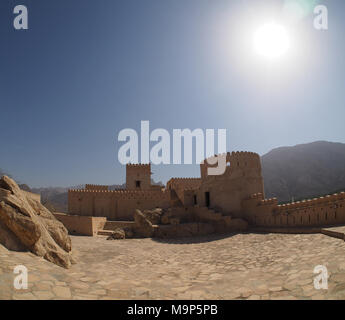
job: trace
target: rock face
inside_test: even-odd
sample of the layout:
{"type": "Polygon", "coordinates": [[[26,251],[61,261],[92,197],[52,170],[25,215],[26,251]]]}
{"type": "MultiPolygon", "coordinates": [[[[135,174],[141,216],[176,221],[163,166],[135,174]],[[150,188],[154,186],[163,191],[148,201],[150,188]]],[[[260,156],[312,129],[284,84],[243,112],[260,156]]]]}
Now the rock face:
{"type": "Polygon", "coordinates": [[[145,216],[140,210],[136,210],[134,214],[135,225],[134,230],[135,235],[141,237],[152,237],[154,232],[154,229],[152,224],[145,216]]]}
{"type": "Polygon", "coordinates": [[[14,180],[4,175],[0,180],[0,243],[10,250],[18,250],[16,251],[28,250],[37,255],[42,257],[51,262],[68,269],[74,261],[71,254],[71,241],[68,235],[68,232],[64,225],[55,218],[52,213],[39,202],[20,189],[14,180]]]}
{"type": "Polygon", "coordinates": [[[161,218],[163,214],[163,209],[159,208],[155,208],[157,209],[149,210],[145,210],[144,209],[143,214],[147,220],[149,220],[153,225],[157,225],[161,223],[161,218]]]}

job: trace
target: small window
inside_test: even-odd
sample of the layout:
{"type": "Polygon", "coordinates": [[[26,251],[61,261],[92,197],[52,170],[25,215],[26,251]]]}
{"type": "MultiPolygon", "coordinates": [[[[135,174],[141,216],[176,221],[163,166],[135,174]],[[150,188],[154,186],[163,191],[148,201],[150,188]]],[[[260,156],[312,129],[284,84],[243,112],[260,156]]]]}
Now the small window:
{"type": "Polygon", "coordinates": [[[195,195],[194,194],[193,199],[194,205],[197,205],[197,196],[195,195]]]}
{"type": "Polygon", "coordinates": [[[205,192],[205,203],[206,207],[209,207],[210,205],[210,192],[205,192]]]}
{"type": "Polygon", "coordinates": [[[141,181],[136,181],[136,188],[140,188],[141,184],[141,181]]]}

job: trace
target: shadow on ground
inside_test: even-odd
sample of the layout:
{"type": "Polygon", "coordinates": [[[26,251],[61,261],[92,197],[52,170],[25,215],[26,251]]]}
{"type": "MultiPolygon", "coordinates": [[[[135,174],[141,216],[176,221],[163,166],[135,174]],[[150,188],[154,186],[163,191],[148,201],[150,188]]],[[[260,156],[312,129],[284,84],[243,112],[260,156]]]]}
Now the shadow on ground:
{"type": "MultiPolygon", "coordinates": [[[[193,237],[173,238],[152,238],[153,241],[161,243],[172,244],[187,244],[200,243],[204,243],[230,238],[241,233],[227,233],[223,234],[214,234],[201,236],[193,237]]],[[[244,234],[247,232],[243,232],[240,234],[244,234]]]]}

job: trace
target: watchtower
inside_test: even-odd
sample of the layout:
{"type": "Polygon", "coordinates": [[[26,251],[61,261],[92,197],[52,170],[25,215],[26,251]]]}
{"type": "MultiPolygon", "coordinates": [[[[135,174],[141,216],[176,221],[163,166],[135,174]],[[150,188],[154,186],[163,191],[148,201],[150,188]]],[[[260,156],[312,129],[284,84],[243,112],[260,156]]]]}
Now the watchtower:
{"type": "Polygon", "coordinates": [[[133,190],[149,190],[151,187],[151,164],[127,164],[126,167],[126,189],[133,190]]]}

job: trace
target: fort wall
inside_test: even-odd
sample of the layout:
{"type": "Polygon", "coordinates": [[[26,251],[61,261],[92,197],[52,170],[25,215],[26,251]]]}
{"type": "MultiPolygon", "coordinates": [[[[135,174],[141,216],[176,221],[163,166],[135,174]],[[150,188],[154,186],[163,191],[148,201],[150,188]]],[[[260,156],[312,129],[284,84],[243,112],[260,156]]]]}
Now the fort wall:
{"type": "Polygon", "coordinates": [[[248,199],[243,201],[243,209],[247,220],[252,225],[263,227],[318,227],[345,224],[345,194],[343,191],[342,193],[330,195],[323,197],[286,204],[278,205],[277,199],[262,199],[262,195],[254,195],[248,199]]]}
{"type": "Polygon", "coordinates": [[[132,220],[135,209],[144,210],[158,207],[163,208],[169,207],[170,202],[169,192],[160,190],[142,190],[138,191],[132,190],[110,190],[106,191],[98,190],[89,190],[84,189],[80,190],[69,190],[68,199],[68,214],[85,216],[106,217],[110,220],[132,220]]]}
{"type": "Polygon", "coordinates": [[[78,216],[68,215],[61,213],[54,213],[55,218],[63,223],[65,227],[66,227],[70,234],[78,235],[93,236],[97,235],[98,231],[103,229],[106,222],[106,217],[96,217],[78,216]]]}

